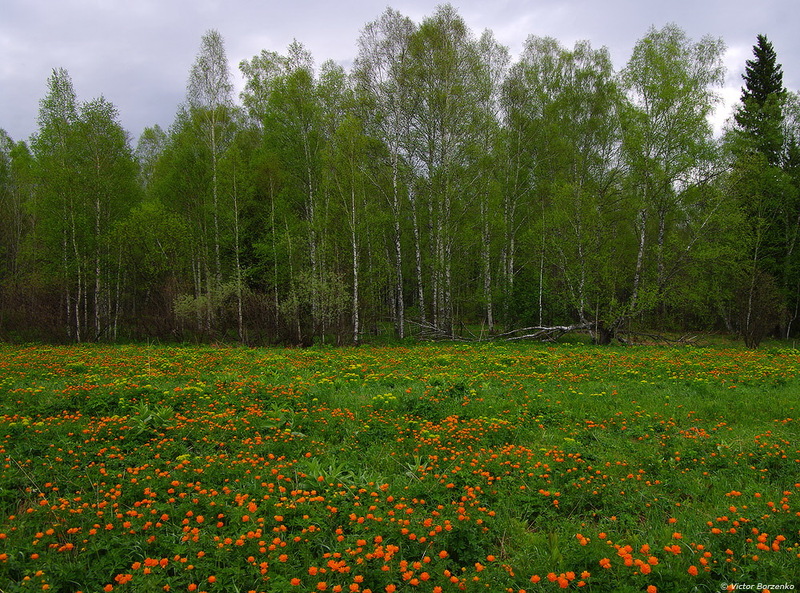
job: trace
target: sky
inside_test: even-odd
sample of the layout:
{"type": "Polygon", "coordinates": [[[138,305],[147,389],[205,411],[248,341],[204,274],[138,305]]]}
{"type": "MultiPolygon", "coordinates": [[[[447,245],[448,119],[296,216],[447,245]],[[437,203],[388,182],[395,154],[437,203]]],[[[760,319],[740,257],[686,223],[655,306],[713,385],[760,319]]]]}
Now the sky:
{"type": "MultiPolygon", "coordinates": [[[[103,96],[118,108],[121,122],[135,143],[143,128],[157,124],[167,130],[185,96],[187,79],[204,33],[213,28],[221,33],[238,92],[243,86],[237,65],[266,49],[283,53],[295,38],[311,51],[318,65],[330,58],[348,69],[356,55],[357,40],[364,25],[378,18],[389,6],[418,23],[434,13],[439,0],[395,0],[384,3],[365,0],[73,0],[0,0],[0,126],[15,140],[27,140],[36,132],[39,102],[47,93],[47,79],[56,67],[69,71],[79,102],[103,96]]],[[[594,47],[607,46],[617,69],[624,67],[635,44],[652,26],[659,28],[674,22],[696,42],[706,35],[723,39],[727,47],[724,59],[727,70],[725,87],[719,90],[722,101],[711,122],[718,131],[740,96],[745,61],[751,58],[757,34],[765,34],[772,43],[784,72],[784,85],[791,91],[800,91],[800,0],[454,0],[450,1],[477,37],[486,28],[517,57],[529,35],[554,37],[568,47],[581,40],[589,40],[594,47]]]]}

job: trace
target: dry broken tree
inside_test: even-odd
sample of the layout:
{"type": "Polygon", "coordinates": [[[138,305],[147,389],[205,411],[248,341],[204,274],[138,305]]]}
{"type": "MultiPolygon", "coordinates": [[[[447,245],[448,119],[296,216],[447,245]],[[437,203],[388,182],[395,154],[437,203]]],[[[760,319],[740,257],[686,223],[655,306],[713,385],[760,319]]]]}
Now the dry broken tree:
{"type": "Polygon", "coordinates": [[[482,330],[478,335],[466,326],[461,326],[461,332],[456,332],[455,329],[449,331],[429,323],[407,320],[411,324],[417,328],[416,337],[423,340],[468,342],[515,341],[525,340],[547,342],[553,342],[570,333],[579,333],[588,334],[595,344],[610,344],[614,339],[624,345],[646,342],[661,344],[688,345],[697,345],[700,334],[683,334],[677,337],[651,332],[636,331],[622,328],[620,323],[612,331],[595,322],[584,321],[566,325],[536,326],[517,328],[500,333],[488,334],[482,330]]]}

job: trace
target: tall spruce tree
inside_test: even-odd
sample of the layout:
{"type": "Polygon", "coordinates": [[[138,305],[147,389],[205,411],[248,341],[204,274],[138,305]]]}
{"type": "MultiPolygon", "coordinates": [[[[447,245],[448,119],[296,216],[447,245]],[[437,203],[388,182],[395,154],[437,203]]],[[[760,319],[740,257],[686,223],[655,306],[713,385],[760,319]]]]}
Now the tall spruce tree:
{"type": "Polygon", "coordinates": [[[741,107],[735,112],[735,120],[740,131],[749,139],[748,148],[759,152],[765,156],[770,165],[775,166],[781,164],[783,149],[783,136],[782,132],[783,106],[787,93],[783,85],[783,74],[781,64],[777,63],[776,51],[765,35],[757,35],[757,44],[753,48],[754,59],[747,61],[743,78],[745,82],[741,97],[741,107]]]}
{"type": "Polygon", "coordinates": [[[784,109],[788,95],[783,85],[783,74],[773,46],[764,35],[758,35],[752,58],[746,62],[741,102],[734,115],[735,125],[731,138],[731,148],[734,159],[731,180],[731,192],[738,197],[746,221],[747,237],[747,258],[736,295],[739,331],[749,346],[755,347],[767,333],[779,326],[785,334],[791,326],[791,315],[784,314],[796,309],[798,276],[792,263],[791,249],[798,231],[797,204],[798,192],[784,168],[787,153],[784,130],[784,109]]]}

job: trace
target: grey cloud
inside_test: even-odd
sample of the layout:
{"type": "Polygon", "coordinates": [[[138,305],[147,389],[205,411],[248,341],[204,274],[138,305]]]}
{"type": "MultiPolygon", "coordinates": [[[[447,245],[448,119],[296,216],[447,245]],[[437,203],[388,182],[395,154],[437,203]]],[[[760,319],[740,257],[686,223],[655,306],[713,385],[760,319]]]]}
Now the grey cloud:
{"type": "MultiPolygon", "coordinates": [[[[35,131],[38,103],[46,91],[46,80],[53,68],[64,67],[70,72],[80,100],[88,100],[102,94],[119,108],[122,124],[136,137],[148,125],[169,126],[185,91],[186,81],[203,33],[213,27],[222,33],[234,75],[238,73],[238,62],[267,49],[282,52],[296,38],[310,50],[319,64],[328,58],[348,66],[355,56],[357,38],[364,25],[379,16],[388,5],[417,21],[434,12],[437,2],[430,0],[404,0],[383,4],[362,0],[345,0],[334,4],[323,0],[265,1],[235,0],[49,0],[5,0],[0,27],[0,124],[14,139],[25,139],[35,131]]],[[[750,0],[676,0],[658,3],[635,0],[464,0],[452,2],[476,34],[487,28],[516,54],[530,34],[553,36],[566,45],[588,38],[595,47],[607,46],[618,69],[624,65],[635,42],[653,25],[659,27],[673,21],[697,39],[706,34],[723,38],[729,47],[729,56],[747,59],[758,32],[769,36],[784,67],[785,83],[791,90],[800,88],[800,40],[794,30],[800,14],[800,4],[793,0],[770,0],[756,4],[750,0]]],[[[742,62],[729,64],[738,71],[729,73],[727,97],[741,84],[742,62]]]]}

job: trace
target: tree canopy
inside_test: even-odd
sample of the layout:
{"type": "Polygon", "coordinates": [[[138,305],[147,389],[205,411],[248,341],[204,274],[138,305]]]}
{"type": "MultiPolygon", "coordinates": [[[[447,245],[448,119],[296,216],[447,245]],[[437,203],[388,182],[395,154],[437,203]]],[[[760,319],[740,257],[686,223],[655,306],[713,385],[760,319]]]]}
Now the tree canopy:
{"type": "Polygon", "coordinates": [[[236,340],[248,343],[358,343],[369,336],[474,338],[540,336],[581,328],[602,344],[641,330],[676,332],[720,329],[739,333],[753,347],[768,334],[793,336],[800,305],[800,268],[796,246],[800,221],[800,100],[783,87],[782,67],[768,38],[760,34],[744,68],[742,98],[724,138],[715,137],[709,124],[724,77],[722,39],[692,39],[674,23],[645,32],[622,71],[615,71],[608,51],[583,40],[567,48],[554,38],[531,36],[515,60],[489,30],[476,35],[452,5],[442,5],[418,24],[391,8],[363,27],[353,68],[317,61],[298,40],[281,53],[266,50],[238,65],[245,82],[237,103],[223,38],[215,29],[204,34],[188,78],[186,97],[169,129],[147,128],[134,149],[114,106],[102,97],[81,102],[66,69],[54,69],[40,105],[39,130],[28,143],[0,137],[0,338],[72,341],[133,339],[236,340]]]}

